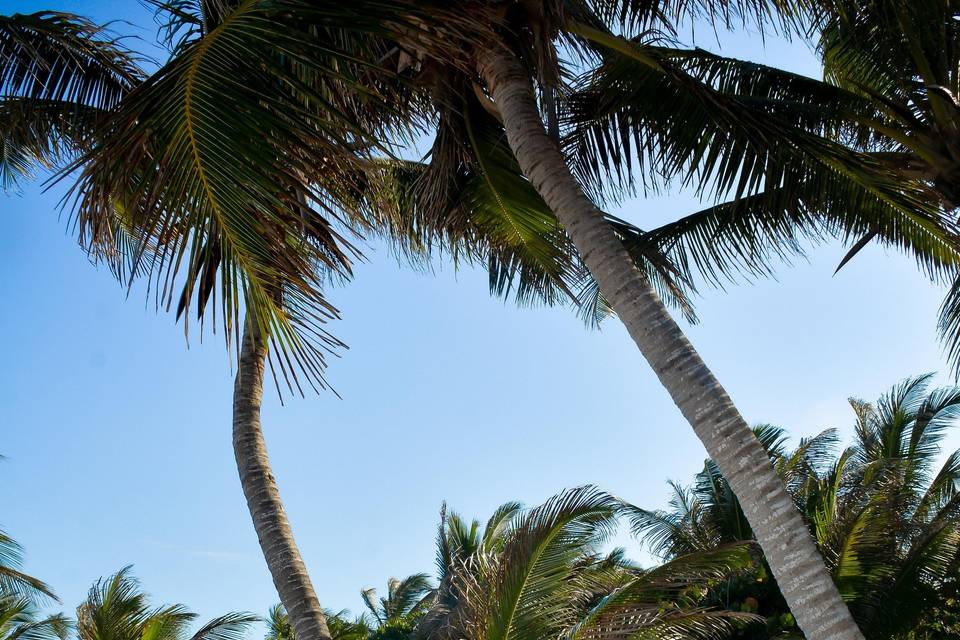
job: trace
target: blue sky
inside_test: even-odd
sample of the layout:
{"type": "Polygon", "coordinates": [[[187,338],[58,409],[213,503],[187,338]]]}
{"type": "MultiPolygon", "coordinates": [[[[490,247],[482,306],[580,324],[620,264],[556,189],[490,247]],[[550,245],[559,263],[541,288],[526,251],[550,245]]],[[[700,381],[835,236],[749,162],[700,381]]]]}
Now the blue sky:
{"type": "MultiPolygon", "coordinates": [[[[645,507],[662,505],[668,479],[687,481],[703,462],[702,448],[619,324],[609,320],[600,331],[588,331],[569,309],[521,309],[488,297],[484,272],[438,264],[434,275],[402,269],[383,247],[371,246],[354,282],[330,293],[344,318],[330,328],[351,347],[328,371],[339,393],[288,399],[283,407],[270,392],[263,412],[266,435],[288,514],[323,605],[360,611],[359,589],[384,586],[388,577],[433,570],[435,532],[442,500],[462,514],[484,518],[500,503],[516,498],[533,505],[566,487],[591,482],[645,507]]],[[[230,444],[231,366],[219,337],[188,346],[170,314],[156,314],[140,292],[128,297],[107,271],[90,266],[57,211],[58,194],[31,186],[20,196],[0,196],[0,330],[6,339],[7,365],[0,369],[0,422],[3,426],[0,524],[27,547],[27,570],[52,584],[71,611],[95,579],[130,564],[157,602],[183,602],[207,618],[234,609],[262,613],[277,600],[242,499],[230,444]]],[[[935,334],[935,315],[942,296],[905,257],[871,246],[834,277],[843,248],[832,244],[812,251],[810,259],[780,270],[778,280],[705,293],[698,306],[701,322],[688,333],[749,421],[782,424],[798,437],[832,426],[850,433],[849,395],[871,399],[908,374],[947,370],[935,334]]],[[[724,38],[724,52],[816,75],[816,62],[804,45],[739,36],[724,38]]],[[[7,1],[4,11],[30,11],[47,7],[143,25],[143,37],[152,37],[151,17],[134,3],[7,1]]],[[[698,206],[687,193],[626,202],[616,213],[646,228],[681,215],[698,206]]],[[[950,448],[960,447],[960,436],[950,434],[950,448]]]]}

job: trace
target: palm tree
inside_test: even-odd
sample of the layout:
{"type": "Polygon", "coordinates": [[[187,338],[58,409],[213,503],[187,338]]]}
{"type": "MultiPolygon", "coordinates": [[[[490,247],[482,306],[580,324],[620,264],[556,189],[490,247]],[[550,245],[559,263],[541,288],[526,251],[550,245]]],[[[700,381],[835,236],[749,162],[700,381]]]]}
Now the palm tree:
{"type": "Polygon", "coordinates": [[[77,609],[76,631],[79,640],[242,640],[249,625],[257,621],[257,617],[252,614],[230,613],[207,622],[191,635],[188,631],[189,627],[198,617],[181,605],[171,605],[153,608],[149,605],[147,596],[127,567],[113,575],[98,581],[91,587],[87,598],[77,609]]]}
{"type": "Polygon", "coordinates": [[[39,618],[32,603],[25,599],[14,596],[6,595],[0,597],[0,637],[4,640],[66,640],[70,629],[70,622],[60,614],[51,615],[45,618],[39,618]]]}
{"type": "MultiPolygon", "coordinates": [[[[333,640],[367,640],[371,630],[363,616],[350,621],[347,610],[336,611],[324,610],[324,617],[333,640]]],[[[295,640],[296,635],[286,612],[281,603],[270,608],[266,621],[267,625],[267,633],[264,640],[295,640]]]]}
{"type": "Polygon", "coordinates": [[[689,592],[724,576],[750,559],[743,546],[679,559],[651,570],[642,570],[625,561],[620,551],[603,556],[598,549],[614,527],[621,504],[612,497],[588,486],[563,492],[535,509],[522,512],[516,503],[509,503],[497,510],[482,532],[477,521],[468,524],[458,516],[442,514],[438,548],[439,587],[433,602],[417,628],[417,635],[431,639],[464,638],[481,639],[612,638],[708,638],[722,635],[750,616],[711,611],[690,606],[689,592]]]}
{"type": "MultiPolygon", "coordinates": [[[[786,450],[784,430],[766,425],[755,428],[778,472],[792,494],[846,602],[867,638],[915,638],[932,617],[941,622],[957,615],[956,587],[960,578],[960,497],[960,450],[950,454],[938,469],[936,465],[945,433],[960,417],[960,388],[929,389],[930,375],[905,380],[873,404],[850,399],[856,416],[854,444],[836,456],[837,437],[831,429],[804,441],[793,451],[786,450]]],[[[635,510],[632,514],[634,529],[663,557],[710,550],[732,542],[752,539],[753,535],[729,486],[712,461],[708,461],[691,489],[675,486],[669,510],[658,511],[635,510]]],[[[779,615],[778,593],[767,594],[766,614],[779,615]]],[[[755,599],[765,587],[754,584],[743,591],[755,599]]]]}
{"type": "MultiPolygon", "coordinates": [[[[132,57],[81,17],[45,13],[5,18],[0,84],[4,89],[0,115],[7,150],[7,175],[27,174],[33,165],[60,165],[79,170],[77,219],[83,244],[125,280],[141,275],[155,280],[159,305],[176,305],[178,318],[195,304],[201,321],[209,300],[218,301],[228,345],[242,304],[246,309],[234,397],[234,447],[243,490],[274,582],[301,638],[328,638],[330,633],[294,540],[274,481],[260,424],[260,406],[270,342],[277,357],[270,362],[289,384],[299,389],[301,380],[323,387],[324,354],[340,345],[322,326],[337,313],[323,298],[321,285],[326,276],[347,277],[358,254],[339,227],[386,233],[403,249],[419,256],[433,240],[420,236],[415,213],[400,207],[408,181],[423,171],[416,164],[373,158],[369,151],[382,148],[383,129],[395,115],[405,86],[389,73],[376,92],[368,86],[381,70],[371,62],[382,54],[379,42],[362,32],[382,19],[385,8],[374,2],[372,12],[291,2],[286,13],[274,4],[211,2],[157,2],[174,55],[158,72],[144,80],[132,57]],[[178,296],[173,293],[178,273],[186,275],[178,296]],[[263,64],[249,60],[248,51],[258,51],[263,64]]],[[[508,293],[518,273],[516,295],[525,300],[537,294],[552,302],[558,291],[569,292],[572,270],[564,242],[536,236],[543,223],[522,234],[502,214],[515,208],[552,225],[550,213],[513,178],[513,193],[494,192],[492,179],[464,175],[464,198],[448,206],[452,220],[470,219],[439,238],[455,255],[488,262],[493,289],[508,293]],[[464,215],[464,211],[486,211],[484,216],[464,215]]]]}
{"type": "MultiPolygon", "coordinates": [[[[596,2],[597,16],[585,5],[556,3],[524,13],[533,6],[477,2],[463,11],[404,3],[330,7],[297,1],[262,3],[172,2],[171,37],[177,39],[174,59],[135,90],[98,130],[97,146],[80,159],[78,223],[85,243],[124,274],[149,273],[157,283],[158,301],[186,314],[195,296],[199,314],[212,297],[220,303],[227,341],[236,327],[242,298],[251,314],[241,341],[235,402],[235,440],[242,481],[275,583],[304,636],[325,637],[322,615],[290,533],[269,467],[258,418],[268,341],[274,345],[275,367],[288,383],[299,386],[296,370],[321,387],[324,354],[339,344],[322,326],[335,312],[322,297],[316,265],[335,275],[348,275],[353,249],[338,232],[336,222],[361,223],[370,151],[379,148],[385,121],[399,115],[396,106],[419,107],[417,100],[395,100],[408,86],[369,72],[382,61],[395,59],[401,77],[417,57],[454,65],[456,81],[443,86],[454,91],[454,99],[437,101],[446,107],[437,149],[450,142],[450,114],[459,108],[456,92],[471,93],[474,71],[485,78],[489,95],[476,91],[472,100],[501,119],[520,168],[563,226],[546,225],[555,238],[567,233],[608,300],[750,508],[751,519],[778,575],[804,578],[788,581],[787,596],[795,606],[809,603],[798,616],[812,638],[834,626],[855,632],[799,523],[742,419],[659,301],[653,280],[643,274],[647,254],[622,246],[626,235],[589,201],[541,123],[525,60],[548,96],[557,88],[555,34],[636,56],[633,45],[604,31],[602,18],[646,19],[645,4],[596,2]],[[178,273],[187,277],[178,297],[172,289],[178,273]],[[819,601],[836,615],[814,616],[819,601]],[[733,460],[749,460],[738,475],[733,460]],[[777,551],[775,544],[791,547],[790,555],[777,551]],[[384,39],[400,43],[386,49],[384,39]]],[[[881,203],[875,209],[902,214],[897,202],[917,203],[912,193],[883,181],[883,175],[848,169],[843,149],[796,136],[805,168],[841,165],[841,173],[881,203]]],[[[891,235],[937,266],[955,259],[947,244],[929,241],[941,231],[934,225],[892,225],[891,235]]],[[[458,153],[434,154],[433,165],[442,169],[424,182],[447,187],[449,174],[464,169],[458,153]]],[[[715,111],[717,96],[671,70],[660,74],[685,91],[697,87],[702,111],[715,111]]],[[[446,189],[431,202],[449,212],[446,189]]],[[[771,132],[769,118],[751,139],[771,132]]],[[[721,117],[714,127],[730,127],[721,117]]]]}
{"type": "MultiPolygon", "coordinates": [[[[653,284],[623,241],[628,240],[588,196],[580,180],[610,161],[627,172],[631,153],[616,154],[610,149],[649,137],[653,163],[675,173],[689,166],[693,175],[720,173],[718,183],[726,188],[740,186],[737,196],[747,196],[767,178],[779,185],[781,176],[804,177],[843,198],[813,212],[824,217],[790,217],[780,208],[777,239],[788,238],[786,249],[772,248],[773,254],[793,248],[798,228],[856,231],[880,226],[883,238],[915,251],[934,273],[957,268],[957,250],[947,239],[948,227],[933,215],[920,187],[895,181],[866,156],[738,102],[633,41],[613,36],[609,25],[619,20],[624,24],[645,26],[674,9],[674,3],[596,2],[557,2],[545,3],[464,3],[463,13],[473,11],[478,23],[491,26],[472,42],[463,42],[453,63],[423,48],[415,51],[427,82],[434,78],[440,122],[432,159],[436,174],[426,187],[444,193],[444,173],[459,167],[470,146],[457,141],[471,130],[469,115],[482,107],[498,119],[521,171],[554,214],[595,281],[601,296],[625,324],[631,336],[746,506],[748,517],[801,625],[810,638],[861,638],[860,633],[834,586],[800,517],[745,420],[667,311],[653,284]],[[638,110],[653,100],[663,101],[662,120],[649,121],[628,111],[637,98],[611,82],[600,94],[615,97],[592,111],[599,115],[592,139],[573,132],[582,143],[565,145],[587,151],[573,158],[574,166],[587,167],[576,175],[551,131],[556,129],[548,112],[546,127],[536,93],[548,97],[562,89],[557,40],[573,42],[578,51],[599,51],[604,58],[644,63],[669,97],[650,91],[638,110]],[[835,212],[853,206],[844,218],[835,212]],[[712,140],[717,140],[717,151],[708,150],[712,140]]],[[[766,9],[764,3],[721,3],[720,15],[730,6],[766,9]]]]}
{"type": "Polygon", "coordinates": [[[375,626],[370,636],[379,638],[406,637],[413,629],[417,621],[423,614],[428,603],[428,599],[435,592],[426,573],[417,573],[400,580],[393,578],[389,578],[387,596],[378,598],[376,590],[372,588],[363,589],[361,594],[369,613],[375,622],[375,626]]]}

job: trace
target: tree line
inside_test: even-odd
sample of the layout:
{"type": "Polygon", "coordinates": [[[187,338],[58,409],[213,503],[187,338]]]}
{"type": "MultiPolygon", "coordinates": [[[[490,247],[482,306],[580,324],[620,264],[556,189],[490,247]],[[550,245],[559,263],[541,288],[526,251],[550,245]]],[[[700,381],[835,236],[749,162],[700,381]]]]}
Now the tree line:
{"type": "MultiPolygon", "coordinates": [[[[714,461],[708,459],[689,487],[672,481],[668,508],[652,510],[637,507],[589,485],[566,490],[531,510],[514,501],[503,504],[483,523],[442,508],[436,543],[436,576],[420,573],[401,579],[389,578],[384,595],[371,588],[360,591],[366,610],[354,617],[348,610],[322,612],[334,640],[442,640],[516,638],[535,640],[626,640],[636,638],[695,640],[804,638],[737,499],[714,461]],[[621,548],[609,548],[610,535],[623,523],[662,561],[646,568],[631,560],[621,548]]],[[[789,448],[786,430],[766,423],[752,428],[791,495],[834,582],[865,637],[875,640],[928,640],[960,637],[960,449],[945,455],[940,444],[960,418],[960,387],[930,389],[930,374],[897,383],[874,404],[852,398],[854,442],[840,450],[836,429],[825,430],[789,448]]],[[[0,639],[10,640],[242,640],[259,617],[248,613],[229,613],[202,624],[184,605],[153,606],[128,567],[95,583],[73,619],[58,614],[42,618],[36,611],[56,599],[49,586],[21,571],[22,553],[16,542],[4,534],[0,570],[0,639]]],[[[296,640],[296,633],[282,604],[276,604],[266,615],[267,640],[296,640]]]]}
{"type": "Polygon", "coordinates": [[[525,302],[570,303],[588,319],[616,315],[725,476],[799,627],[813,640],[863,638],[788,488],[769,461],[768,451],[670,313],[670,305],[692,320],[696,285],[767,275],[778,260],[801,254],[811,242],[837,238],[850,245],[842,266],[871,241],[908,253],[931,280],[950,287],[939,321],[951,358],[960,356],[960,295],[955,211],[960,201],[960,85],[957,6],[953,0],[467,0],[358,0],[348,3],[299,0],[152,0],[170,56],[149,72],[141,54],[86,18],[54,11],[0,16],[0,180],[10,188],[42,169],[69,185],[65,203],[82,247],[126,282],[148,280],[159,305],[183,320],[218,322],[237,359],[233,436],[240,480],[275,584],[300,640],[328,640],[331,631],[296,545],[270,467],[259,412],[267,369],[280,390],[324,389],[326,357],[342,346],[329,325],[339,314],[323,294],[329,279],[348,279],[358,255],[357,237],[379,233],[416,262],[439,252],[488,267],[492,292],[525,302]],[[678,44],[681,29],[695,22],[803,38],[816,48],[825,69],[822,82],[678,44]],[[602,207],[640,189],[660,187],[671,181],[692,185],[709,206],[649,231],[605,213],[602,207]],[[409,161],[396,151],[399,142],[426,132],[434,140],[427,157],[409,161]]]}

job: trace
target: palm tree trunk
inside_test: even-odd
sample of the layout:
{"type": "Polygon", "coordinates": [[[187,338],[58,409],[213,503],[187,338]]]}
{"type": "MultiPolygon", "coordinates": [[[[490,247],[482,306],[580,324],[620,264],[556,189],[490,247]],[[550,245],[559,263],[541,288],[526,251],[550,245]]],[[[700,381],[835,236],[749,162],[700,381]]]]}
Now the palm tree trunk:
{"type": "Polygon", "coordinates": [[[712,372],[707,367],[662,303],[649,281],[634,264],[625,248],[571,173],[559,149],[544,130],[528,74],[515,57],[492,46],[481,55],[478,68],[503,119],[509,143],[523,171],[565,228],[603,293],[641,351],[737,494],[784,596],[807,640],[864,640],[832,580],[802,518],[760,444],[712,372]]]}
{"type": "Polygon", "coordinates": [[[281,601],[286,609],[297,640],[330,640],[331,636],[322,610],[294,539],[270,465],[266,444],[263,437],[260,418],[267,344],[260,334],[255,321],[248,316],[245,326],[234,391],[233,420],[233,443],[239,476],[262,551],[281,601]]]}

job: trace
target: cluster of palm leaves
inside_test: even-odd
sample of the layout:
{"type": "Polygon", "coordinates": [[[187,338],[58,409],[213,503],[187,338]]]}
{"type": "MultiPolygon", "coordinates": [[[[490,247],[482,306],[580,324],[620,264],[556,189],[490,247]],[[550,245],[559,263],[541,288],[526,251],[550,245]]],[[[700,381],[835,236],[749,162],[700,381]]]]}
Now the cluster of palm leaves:
{"type": "MultiPolygon", "coordinates": [[[[338,314],[323,294],[328,281],[349,278],[360,238],[381,233],[417,261],[437,250],[488,265],[492,290],[524,300],[573,301],[589,319],[615,312],[734,487],[748,493],[758,537],[774,572],[785,577],[793,565],[776,551],[777,536],[793,534],[806,581],[784,581],[786,597],[814,637],[859,637],[803,530],[798,514],[775,506],[789,502],[740,413],[663,306],[671,303],[691,318],[695,284],[768,274],[777,261],[803,252],[808,243],[836,237],[851,244],[848,260],[871,240],[904,250],[936,282],[960,282],[960,255],[955,216],[960,173],[958,8],[953,0],[695,0],[505,0],[312,2],[305,0],[154,0],[171,55],[150,75],[118,39],[83,18],[52,12],[0,18],[0,177],[7,186],[42,166],[72,180],[67,199],[82,245],[126,281],[147,278],[160,306],[217,323],[229,344],[245,344],[238,371],[235,441],[259,442],[258,456],[238,447],[238,465],[254,518],[284,539],[283,561],[267,559],[277,585],[291,583],[284,567],[302,566],[274,487],[254,480],[271,477],[258,427],[263,361],[269,356],[277,385],[324,387],[325,357],[341,345],[326,326],[338,314]],[[823,56],[826,83],[677,45],[677,27],[694,19],[809,36],[823,56]],[[714,205],[658,229],[643,231],[597,208],[639,187],[658,188],[671,180],[691,185],[714,205]],[[421,163],[403,159],[402,143],[423,132],[433,133],[433,147],[421,163]],[[835,620],[801,604],[823,597],[835,620]]],[[[956,285],[942,311],[941,326],[955,356],[960,355],[960,289],[956,285]]],[[[302,599],[289,611],[324,638],[323,616],[302,571],[302,599]]],[[[493,590],[499,579],[492,563],[476,576],[493,590]]]]}
{"type": "Polygon", "coordinates": [[[151,607],[147,595],[127,567],[112,575],[96,582],[91,588],[86,600],[77,608],[76,633],[77,640],[242,640],[249,626],[258,619],[255,615],[243,613],[231,613],[212,619],[191,632],[191,628],[196,627],[197,616],[181,604],[151,607]]]}
{"type": "MultiPolygon", "coordinates": [[[[427,574],[415,574],[402,580],[390,579],[386,596],[378,598],[373,588],[362,592],[367,611],[352,620],[346,611],[326,613],[334,640],[455,640],[463,638],[539,639],[566,638],[570,640],[646,638],[699,639],[727,637],[734,630],[755,623],[755,616],[697,604],[697,596],[750,565],[748,545],[733,545],[680,557],[651,569],[643,569],[626,559],[621,548],[603,553],[603,545],[628,505],[590,486],[564,491],[536,508],[524,510],[519,503],[509,502],[497,509],[485,525],[442,510],[437,542],[437,585],[433,587],[427,574]]],[[[270,610],[268,640],[293,640],[294,634],[280,605],[270,610]]]]}
{"type": "Polygon", "coordinates": [[[153,607],[128,567],[92,585],[86,600],[77,608],[75,621],[62,614],[43,616],[38,612],[47,605],[60,602],[48,585],[21,571],[23,551],[20,545],[6,534],[0,531],[0,637],[4,640],[158,640],[242,640],[246,631],[258,618],[250,614],[232,613],[210,620],[191,633],[191,628],[196,626],[197,616],[182,605],[153,607]]]}
{"type": "Polygon", "coordinates": [[[733,198],[649,232],[610,216],[606,218],[663,297],[692,317],[695,282],[769,274],[776,259],[804,252],[804,239],[855,238],[854,253],[873,238],[909,250],[934,279],[951,278],[960,259],[952,241],[956,159],[955,126],[948,116],[956,106],[955,23],[949,3],[925,13],[895,3],[685,2],[557,2],[536,9],[508,2],[466,3],[462,12],[447,3],[373,2],[348,7],[216,0],[153,0],[171,55],[169,61],[148,77],[139,56],[108,31],[77,16],[50,11],[0,19],[1,175],[8,188],[41,166],[76,172],[70,200],[82,243],[126,279],[138,274],[155,279],[158,303],[185,315],[194,303],[200,319],[214,300],[228,337],[244,304],[255,312],[265,334],[278,341],[289,375],[320,382],[325,352],[339,345],[321,326],[337,314],[321,294],[327,277],[349,277],[361,236],[383,233],[417,259],[433,248],[488,264],[494,291],[516,293],[521,300],[574,301],[590,319],[610,312],[548,206],[525,178],[504,139],[502,117],[475,78],[468,56],[497,30],[510,29],[532,65],[548,124],[578,177],[599,198],[676,179],[707,195],[733,198]],[[828,83],[678,45],[671,34],[678,22],[692,17],[748,21],[789,32],[806,19],[821,41],[828,83]],[[436,139],[425,163],[401,160],[397,140],[433,129],[436,139]],[[560,57],[535,40],[545,28],[561,39],[560,57]],[[871,51],[852,50],[860,31],[870,34],[871,51]],[[920,24],[946,24],[946,30],[921,29],[920,24]],[[906,36],[940,39],[914,43],[906,36]],[[915,26],[902,36],[904,19],[915,26]]]}
{"type": "MultiPolygon", "coordinates": [[[[950,637],[960,632],[960,601],[957,590],[960,581],[960,451],[952,452],[939,463],[943,438],[960,417],[960,388],[929,389],[930,375],[904,380],[873,404],[850,399],[856,418],[854,444],[838,452],[836,431],[827,430],[788,450],[785,430],[766,424],[754,428],[806,521],[845,601],[868,638],[891,639],[950,637]]],[[[673,484],[670,509],[654,511],[635,509],[631,515],[633,527],[661,557],[701,552],[754,537],[742,508],[716,465],[709,459],[691,487],[673,484]]],[[[784,602],[760,557],[754,570],[708,595],[705,601],[756,611],[768,617],[768,632],[794,628],[784,602]]]]}
{"type": "Polygon", "coordinates": [[[0,638],[7,640],[65,640],[69,629],[69,624],[66,618],[60,615],[41,616],[38,610],[44,605],[57,600],[51,588],[38,579],[22,572],[23,554],[22,546],[4,532],[0,530],[0,638]]]}

